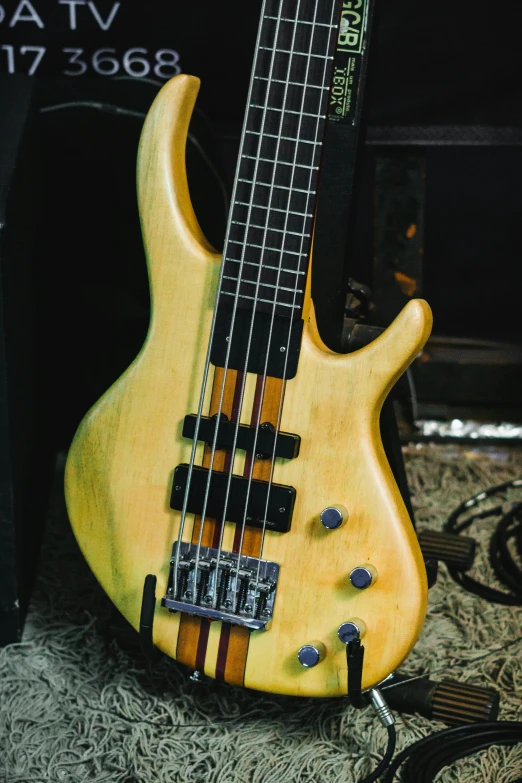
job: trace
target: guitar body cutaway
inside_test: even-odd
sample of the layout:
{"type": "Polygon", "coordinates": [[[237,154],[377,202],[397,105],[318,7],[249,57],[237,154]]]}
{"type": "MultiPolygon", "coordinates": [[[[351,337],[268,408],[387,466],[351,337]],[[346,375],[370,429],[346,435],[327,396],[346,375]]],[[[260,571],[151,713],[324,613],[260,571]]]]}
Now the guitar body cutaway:
{"type": "MultiPolygon", "coordinates": [[[[383,451],[379,430],[380,409],[388,391],[427,341],[432,319],[427,303],[412,300],[385,333],[366,348],[349,355],[335,355],[322,344],[309,300],[297,376],[286,383],[281,429],[301,436],[301,454],[294,460],[276,460],[274,482],[296,487],[296,501],[290,533],[266,532],[261,557],[280,563],[280,576],[272,622],[267,631],[227,630],[227,644],[222,622],[209,623],[169,612],[157,602],[154,624],[154,644],[167,655],[203,668],[206,674],[264,691],[307,696],[334,696],[347,693],[346,652],[336,633],[340,623],[358,617],[366,624],[363,688],[376,685],[394,671],[412,648],[422,630],[427,604],[426,574],[416,536],[383,451]],[[348,522],[339,530],[327,531],[317,520],[322,508],[341,503],[349,512],[348,522]],[[327,650],[323,662],[311,669],[302,668],[296,658],[300,646],[319,639],[327,650]],[[355,590],[348,580],[354,566],[371,564],[379,576],[368,590],[355,590]],[[179,634],[184,621],[190,627],[181,644],[179,634]]],[[[172,546],[178,535],[180,513],[169,508],[174,467],[190,460],[191,443],[180,434],[184,415],[197,412],[221,261],[203,237],[190,203],[185,168],[185,145],[189,122],[199,85],[198,79],[183,75],[174,78],[160,92],[144,125],[138,164],[139,203],[150,278],[152,314],[148,337],[137,359],[85,417],[72,444],[66,468],[66,494],[71,523],[84,556],[106,593],[134,628],[138,629],[145,575],[156,574],[158,598],[165,594],[172,546]]],[[[225,524],[223,547],[231,551],[235,525],[225,524]]],[[[191,540],[194,517],[188,517],[183,539],[191,540]]]]}

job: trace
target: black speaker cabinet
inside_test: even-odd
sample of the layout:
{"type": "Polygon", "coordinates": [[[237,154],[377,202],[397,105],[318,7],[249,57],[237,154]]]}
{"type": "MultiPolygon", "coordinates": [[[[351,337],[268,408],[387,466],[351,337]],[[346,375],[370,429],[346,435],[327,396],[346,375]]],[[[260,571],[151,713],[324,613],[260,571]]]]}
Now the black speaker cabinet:
{"type": "Polygon", "coordinates": [[[33,584],[45,513],[47,477],[50,460],[44,458],[40,428],[41,411],[38,406],[38,359],[35,340],[38,305],[33,242],[35,187],[37,172],[35,149],[31,135],[31,111],[32,81],[27,77],[9,76],[0,78],[0,646],[19,641],[33,584]]]}

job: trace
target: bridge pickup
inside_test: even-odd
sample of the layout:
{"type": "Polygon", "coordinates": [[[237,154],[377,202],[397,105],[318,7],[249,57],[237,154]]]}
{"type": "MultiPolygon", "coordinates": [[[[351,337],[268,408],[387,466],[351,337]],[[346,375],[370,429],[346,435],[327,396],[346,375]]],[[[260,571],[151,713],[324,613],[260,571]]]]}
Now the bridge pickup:
{"type": "MultiPolygon", "coordinates": [[[[287,459],[297,458],[300,447],[300,439],[299,435],[279,432],[276,437],[274,429],[271,425],[261,424],[259,428],[252,427],[247,425],[240,425],[237,434],[236,447],[253,453],[255,441],[255,450],[258,458],[271,458],[274,453],[274,440],[275,442],[275,456],[287,459]]],[[[217,445],[219,449],[228,448],[233,446],[237,424],[222,417],[219,422],[217,445]]],[[[198,433],[198,439],[212,445],[214,439],[217,420],[217,417],[201,417],[198,433]]],[[[190,439],[194,438],[196,427],[197,415],[189,415],[184,418],[183,436],[190,439]]]]}
{"type": "MultiPolygon", "coordinates": [[[[290,530],[292,516],[295,499],[295,489],[290,486],[274,484],[270,485],[266,482],[233,475],[231,482],[226,512],[226,521],[243,523],[247,498],[248,485],[251,484],[246,519],[247,524],[256,527],[263,527],[269,485],[268,506],[265,526],[269,530],[284,533],[290,530]]],[[[211,477],[206,512],[207,517],[222,520],[225,512],[225,501],[229,474],[213,471],[211,477]]],[[[190,485],[187,506],[188,513],[202,514],[209,473],[208,469],[194,465],[190,485]]],[[[170,505],[172,509],[181,510],[183,506],[189,466],[183,463],[175,469],[170,505]]]]}

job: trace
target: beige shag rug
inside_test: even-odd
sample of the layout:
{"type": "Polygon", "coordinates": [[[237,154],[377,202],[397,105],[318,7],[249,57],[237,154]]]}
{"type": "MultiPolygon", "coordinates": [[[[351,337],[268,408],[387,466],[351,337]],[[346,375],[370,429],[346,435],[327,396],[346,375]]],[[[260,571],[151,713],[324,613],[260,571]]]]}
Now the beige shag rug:
{"type": "MultiPolygon", "coordinates": [[[[378,726],[370,709],[357,712],[340,700],[314,700],[267,696],[210,682],[192,684],[185,669],[166,658],[151,666],[138,654],[126,653],[106,635],[111,608],[79,553],[67,523],[59,481],[57,487],[45,537],[38,580],[22,643],[0,650],[0,781],[7,783],[183,783],[356,783],[377,765],[386,744],[385,730],[378,726]]],[[[431,590],[429,616],[420,642],[401,670],[413,674],[428,672],[475,684],[493,686],[501,690],[501,719],[522,720],[522,641],[512,643],[522,636],[522,609],[489,604],[454,585],[442,565],[437,586],[431,590]]],[[[406,449],[407,466],[419,528],[440,529],[449,512],[462,500],[490,485],[522,475],[522,453],[492,449],[489,455],[464,448],[426,446],[406,449]]],[[[493,748],[440,773],[443,783],[509,783],[522,775],[522,745],[511,749],[493,748]]],[[[443,726],[418,717],[401,715],[397,723],[399,748],[443,726]]],[[[481,543],[474,573],[492,580],[487,558],[487,543],[493,522],[489,521],[471,531],[481,543]]]]}

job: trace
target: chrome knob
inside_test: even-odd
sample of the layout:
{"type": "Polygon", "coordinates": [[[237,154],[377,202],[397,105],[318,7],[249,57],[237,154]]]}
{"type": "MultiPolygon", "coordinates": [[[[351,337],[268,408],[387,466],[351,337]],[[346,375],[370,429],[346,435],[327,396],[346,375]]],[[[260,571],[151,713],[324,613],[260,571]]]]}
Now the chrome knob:
{"type": "Polygon", "coordinates": [[[366,632],[366,624],[357,617],[342,624],[341,625],[338,630],[338,636],[341,641],[342,642],[347,645],[351,642],[364,636],[366,632]]]}
{"type": "Polygon", "coordinates": [[[340,528],[348,519],[348,510],[342,505],[334,505],[326,508],[320,513],[320,520],[324,527],[331,530],[340,528]]]}
{"type": "Polygon", "coordinates": [[[369,565],[359,566],[353,569],[350,574],[350,581],[353,587],[360,590],[366,589],[376,582],[377,576],[377,571],[373,566],[369,565]]]}
{"type": "Polygon", "coordinates": [[[320,642],[312,642],[301,647],[297,655],[299,663],[306,668],[312,668],[321,662],[324,658],[326,653],[325,646],[320,642]]]}

